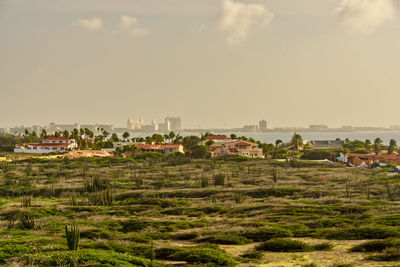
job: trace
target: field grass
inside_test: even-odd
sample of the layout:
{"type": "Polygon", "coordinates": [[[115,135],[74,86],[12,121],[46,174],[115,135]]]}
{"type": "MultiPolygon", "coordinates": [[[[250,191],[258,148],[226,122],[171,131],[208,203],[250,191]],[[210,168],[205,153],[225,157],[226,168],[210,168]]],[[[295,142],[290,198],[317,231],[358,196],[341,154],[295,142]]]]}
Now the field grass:
{"type": "Polygon", "coordinates": [[[400,249],[400,179],[387,179],[384,171],[346,168],[339,164],[307,162],[288,163],[265,160],[193,160],[185,158],[148,158],[141,159],[120,158],[75,160],[26,159],[9,163],[0,163],[0,265],[71,266],[165,266],[169,265],[200,266],[395,266],[400,264],[398,253],[400,249]],[[68,250],[65,227],[76,224],[79,228],[78,250],[68,250]]]}

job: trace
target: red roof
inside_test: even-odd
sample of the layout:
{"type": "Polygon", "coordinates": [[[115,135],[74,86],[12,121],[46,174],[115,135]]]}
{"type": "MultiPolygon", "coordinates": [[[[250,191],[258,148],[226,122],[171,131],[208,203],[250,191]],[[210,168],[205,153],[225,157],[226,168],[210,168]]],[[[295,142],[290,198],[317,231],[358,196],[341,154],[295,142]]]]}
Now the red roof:
{"type": "Polygon", "coordinates": [[[58,147],[57,146],[63,147],[64,146],[69,146],[72,144],[64,143],[28,143],[25,145],[36,146],[47,147],[51,146],[55,147],[54,146],[58,147]]]}
{"type": "Polygon", "coordinates": [[[229,148],[228,150],[232,153],[236,153],[239,151],[235,148],[229,148]]]}
{"type": "Polygon", "coordinates": [[[215,136],[208,136],[207,135],[206,140],[223,140],[232,139],[228,137],[223,135],[217,135],[215,136]]]}
{"type": "Polygon", "coordinates": [[[40,139],[44,141],[47,140],[70,140],[70,138],[68,137],[60,137],[50,136],[48,137],[47,137],[40,139]]]}
{"type": "Polygon", "coordinates": [[[243,141],[238,143],[234,146],[251,146],[251,144],[247,142],[243,141]]]}

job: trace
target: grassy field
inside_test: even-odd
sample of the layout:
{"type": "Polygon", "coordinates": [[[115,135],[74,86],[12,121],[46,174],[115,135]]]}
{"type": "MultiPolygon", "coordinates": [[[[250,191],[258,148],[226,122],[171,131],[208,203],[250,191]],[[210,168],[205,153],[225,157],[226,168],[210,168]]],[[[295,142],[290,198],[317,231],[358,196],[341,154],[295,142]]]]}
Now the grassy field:
{"type": "Polygon", "coordinates": [[[278,162],[263,160],[193,160],[178,157],[172,158],[143,157],[142,159],[131,159],[43,160],[33,159],[0,164],[0,264],[11,266],[23,265],[46,266],[164,266],[172,265],[189,266],[398,266],[400,262],[400,176],[387,177],[385,170],[349,169],[340,164],[301,162],[278,162]],[[77,225],[80,237],[78,250],[68,250],[65,225],[77,225]]]}

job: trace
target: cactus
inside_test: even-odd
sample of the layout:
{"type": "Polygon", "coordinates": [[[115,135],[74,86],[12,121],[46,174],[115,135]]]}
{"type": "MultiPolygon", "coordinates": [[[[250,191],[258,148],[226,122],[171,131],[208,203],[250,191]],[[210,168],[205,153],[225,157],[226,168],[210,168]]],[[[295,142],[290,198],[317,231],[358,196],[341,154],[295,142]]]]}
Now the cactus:
{"type": "Polygon", "coordinates": [[[31,195],[24,195],[22,198],[21,203],[21,207],[31,207],[31,195]]]}
{"type": "Polygon", "coordinates": [[[224,186],[225,184],[225,173],[224,175],[221,171],[221,173],[214,175],[214,186],[224,186]]]}
{"type": "Polygon", "coordinates": [[[35,219],[33,215],[26,212],[20,212],[19,215],[19,223],[20,221],[19,227],[22,229],[33,229],[35,226],[35,219]]]}
{"type": "Polygon", "coordinates": [[[89,201],[92,205],[103,206],[112,206],[114,201],[114,197],[113,192],[109,189],[103,191],[91,194],[89,197],[89,201]]]}
{"type": "Polygon", "coordinates": [[[77,204],[76,193],[72,192],[70,195],[70,200],[69,198],[70,206],[77,206],[77,204]]]}
{"type": "Polygon", "coordinates": [[[244,202],[244,197],[242,193],[240,192],[236,192],[234,193],[233,194],[233,198],[236,204],[239,204],[244,202]]]}
{"type": "Polygon", "coordinates": [[[206,176],[202,176],[201,179],[201,186],[204,188],[209,186],[209,178],[206,176]]]}
{"type": "Polygon", "coordinates": [[[76,222],[72,222],[74,223],[70,225],[65,225],[65,230],[66,234],[67,244],[69,250],[77,250],[79,245],[80,232],[78,224],[76,222]]]}
{"type": "Polygon", "coordinates": [[[110,185],[110,179],[106,178],[102,178],[95,176],[97,177],[90,178],[86,180],[85,179],[84,185],[85,191],[88,192],[98,192],[103,190],[109,187],[110,185]]]}

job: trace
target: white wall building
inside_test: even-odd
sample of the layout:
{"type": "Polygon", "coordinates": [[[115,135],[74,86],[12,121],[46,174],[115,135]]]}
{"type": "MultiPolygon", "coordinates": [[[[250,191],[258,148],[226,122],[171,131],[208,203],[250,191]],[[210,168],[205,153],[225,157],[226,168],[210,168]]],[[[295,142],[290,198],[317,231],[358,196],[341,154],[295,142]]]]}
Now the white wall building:
{"type": "Polygon", "coordinates": [[[44,154],[56,152],[63,152],[72,150],[78,148],[76,141],[72,139],[65,137],[46,137],[48,138],[43,138],[41,143],[28,143],[21,145],[17,145],[13,152],[20,153],[25,153],[44,154]]]}

